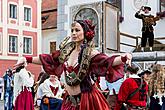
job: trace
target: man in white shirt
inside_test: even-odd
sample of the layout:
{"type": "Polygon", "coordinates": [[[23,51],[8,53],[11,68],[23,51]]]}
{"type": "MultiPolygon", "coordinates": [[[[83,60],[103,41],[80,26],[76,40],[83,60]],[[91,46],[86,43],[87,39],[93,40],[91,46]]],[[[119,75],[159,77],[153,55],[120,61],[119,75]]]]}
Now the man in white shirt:
{"type": "Polygon", "coordinates": [[[50,75],[50,78],[47,79],[38,87],[37,96],[38,99],[41,99],[40,110],[59,110],[61,109],[62,101],[62,97],[63,89],[61,87],[60,81],[59,81],[57,76],[53,75],[50,75]],[[47,102],[48,100],[48,104],[47,102]]]}

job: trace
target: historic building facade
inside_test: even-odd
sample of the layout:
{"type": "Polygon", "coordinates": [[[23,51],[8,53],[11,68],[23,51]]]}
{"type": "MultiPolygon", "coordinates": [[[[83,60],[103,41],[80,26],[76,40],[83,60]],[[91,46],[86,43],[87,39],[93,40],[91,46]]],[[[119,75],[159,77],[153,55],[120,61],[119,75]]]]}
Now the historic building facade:
{"type": "Polygon", "coordinates": [[[48,53],[48,54],[57,49],[55,48],[59,48],[57,47],[58,45],[58,41],[57,43],[58,38],[57,23],[57,6],[58,2],[57,1],[59,0],[42,0],[42,13],[41,11],[42,15],[42,44],[44,44],[44,46],[42,48],[42,52],[44,53],[48,53]]]}
{"type": "MultiPolygon", "coordinates": [[[[98,30],[96,31],[100,31],[102,28],[103,30],[107,27],[104,27],[107,23],[105,19],[103,23],[104,25],[103,27],[101,26],[102,18],[102,11],[99,11],[103,8],[97,5],[97,3],[106,2],[110,3],[113,7],[118,7],[119,11],[118,14],[118,22],[119,24],[117,26],[112,23],[115,23],[115,19],[109,18],[110,23],[109,25],[111,30],[115,29],[112,27],[118,28],[119,31],[117,31],[120,38],[120,39],[115,38],[108,42],[104,41],[111,44],[113,44],[114,40],[120,40],[117,49],[121,52],[129,52],[133,51],[136,47],[136,45],[139,45],[141,41],[140,39],[141,35],[141,20],[136,19],[134,15],[141,7],[142,6],[149,6],[152,8],[151,13],[155,15],[156,17],[156,13],[163,12],[165,13],[165,1],[163,0],[135,0],[128,0],[130,1],[124,0],[82,0],[77,0],[75,3],[74,0],[58,0],[58,14],[57,25],[57,29],[59,29],[59,35],[62,37],[66,36],[70,34],[70,30],[69,30],[71,22],[75,19],[77,18],[79,19],[81,15],[84,19],[88,17],[89,18],[94,19],[95,17],[95,23],[97,20],[97,26],[99,26],[98,30]],[[125,45],[125,43],[129,44],[131,45],[125,45]],[[131,41],[128,43],[126,42],[131,41]],[[60,28],[58,28],[59,25],[60,28]]],[[[155,45],[157,49],[155,50],[159,50],[160,44],[164,45],[163,44],[165,43],[163,38],[165,37],[163,27],[165,23],[165,17],[161,17],[161,18],[158,22],[157,20],[157,24],[155,27],[155,38],[157,44],[155,45]]],[[[103,11],[103,15],[107,17],[115,16],[116,13],[111,13],[113,8],[110,9],[112,10],[108,10],[111,14],[107,13],[103,11]]],[[[98,37],[99,37],[97,41],[102,43],[104,44],[101,40],[102,35],[101,32],[98,37]]],[[[117,47],[113,46],[116,44],[112,45],[109,46],[111,46],[115,49],[117,47]]],[[[107,31],[102,34],[109,33],[107,31]]],[[[112,35],[115,33],[111,34],[112,35]]]]}
{"type": "MultiPolygon", "coordinates": [[[[41,4],[41,0],[0,0],[0,73],[1,77],[4,72],[5,72],[7,68],[12,68],[19,56],[38,56],[41,52],[41,4]]],[[[28,68],[32,73],[37,74],[40,72],[40,66],[30,64],[28,68]]]]}

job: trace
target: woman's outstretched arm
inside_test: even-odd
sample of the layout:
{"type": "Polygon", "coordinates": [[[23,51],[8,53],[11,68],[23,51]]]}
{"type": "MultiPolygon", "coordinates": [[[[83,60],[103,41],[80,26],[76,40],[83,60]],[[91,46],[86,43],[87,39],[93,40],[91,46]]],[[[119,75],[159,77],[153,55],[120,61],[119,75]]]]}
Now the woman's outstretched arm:
{"type": "Polygon", "coordinates": [[[39,57],[35,57],[27,56],[25,57],[27,61],[27,63],[31,63],[41,65],[42,64],[40,58],[39,57]]]}
{"type": "MultiPolygon", "coordinates": [[[[118,54],[117,58],[116,56],[112,64],[112,66],[116,66],[121,64],[124,63],[125,63],[131,66],[132,54],[130,53],[124,53],[122,54],[118,54]]],[[[101,52],[96,51],[98,50],[93,50],[91,53],[91,57],[92,57],[100,53],[101,52]]]]}
{"type": "Polygon", "coordinates": [[[124,53],[124,54],[119,56],[114,59],[112,66],[116,66],[121,64],[124,63],[125,63],[131,66],[132,55],[129,53],[124,53]]]}

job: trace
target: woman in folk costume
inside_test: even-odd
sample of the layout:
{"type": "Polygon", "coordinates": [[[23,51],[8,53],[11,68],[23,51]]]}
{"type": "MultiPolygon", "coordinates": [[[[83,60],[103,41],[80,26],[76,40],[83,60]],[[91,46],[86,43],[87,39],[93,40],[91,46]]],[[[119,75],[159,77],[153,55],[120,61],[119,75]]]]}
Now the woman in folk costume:
{"type": "Polygon", "coordinates": [[[59,81],[57,76],[53,75],[50,75],[50,78],[46,79],[39,87],[37,91],[37,99],[41,99],[40,110],[60,110],[61,108],[62,103],[62,99],[61,96],[62,98],[63,89],[61,87],[60,81],[59,81]]]}
{"type": "Polygon", "coordinates": [[[66,91],[67,91],[64,98],[61,110],[109,110],[110,108],[106,100],[102,94],[100,92],[95,85],[93,80],[90,77],[94,75],[98,77],[99,76],[105,76],[107,81],[112,82],[116,81],[124,76],[123,73],[123,64],[126,63],[130,63],[132,58],[131,54],[127,53],[122,55],[123,56],[115,56],[109,57],[105,54],[101,53],[94,49],[94,45],[93,38],[95,36],[94,27],[91,21],[87,20],[76,20],[71,26],[71,41],[70,41],[70,37],[68,37],[61,43],[59,51],[55,51],[52,55],[46,54],[41,54],[39,58],[26,57],[26,58],[28,62],[37,63],[41,63],[43,66],[44,70],[48,73],[54,74],[60,77],[61,77],[61,81],[64,81],[66,91]]]}
{"type": "Polygon", "coordinates": [[[27,71],[25,67],[27,66],[26,59],[24,57],[20,57],[22,58],[18,59],[16,66],[15,64],[13,69],[14,75],[14,98],[13,102],[14,106],[14,110],[34,110],[33,98],[32,96],[31,87],[33,86],[34,82],[33,75],[28,71],[27,71]]]}

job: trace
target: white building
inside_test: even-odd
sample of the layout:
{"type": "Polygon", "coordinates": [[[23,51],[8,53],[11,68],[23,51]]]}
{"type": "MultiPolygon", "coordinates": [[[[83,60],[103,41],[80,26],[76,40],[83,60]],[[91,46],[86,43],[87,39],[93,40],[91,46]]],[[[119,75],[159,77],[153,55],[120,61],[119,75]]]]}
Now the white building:
{"type": "MultiPolygon", "coordinates": [[[[135,14],[141,7],[142,6],[149,6],[152,8],[151,13],[156,16],[156,13],[159,12],[165,11],[165,5],[164,1],[160,0],[58,0],[58,8],[57,25],[58,35],[61,37],[58,37],[58,42],[62,40],[65,36],[70,35],[70,26],[71,22],[75,19],[76,14],[79,13],[84,16],[89,14],[88,11],[81,11],[85,8],[89,8],[93,9],[96,13],[98,17],[98,22],[97,22],[99,26],[98,29],[99,30],[98,39],[97,38],[99,45],[98,49],[102,52],[104,48],[104,51],[107,52],[107,46],[111,47],[109,48],[110,52],[129,52],[138,51],[140,50],[141,34],[142,21],[138,19],[135,18],[135,14]],[[99,3],[98,2],[102,3],[102,1],[112,3],[110,4],[119,6],[119,13],[116,13],[117,10],[111,7],[110,10],[106,11],[103,11],[103,14],[107,20],[109,16],[110,17],[108,23],[105,19],[102,24],[102,6],[98,7],[97,8],[95,3],[99,3]],[[120,23],[119,20],[120,16],[124,17],[124,20],[120,23]],[[109,28],[111,32],[107,31],[105,33],[105,28],[109,28]],[[112,14],[108,15],[107,14],[108,11],[112,14]],[[115,20],[116,16],[117,14],[118,20],[115,20]],[[103,29],[101,25],[104,24],[104,29],[103,29]],[[107,35],[110,34],[110,36],[106,37],[105,36],[107,35]],[[102,28],[104,33],[102,34],[102,28]],[[103,38],[102,39],[102,35],[105,37],[103,38]],[[91,5],[91,4],[95,4],[95,5],[91,5]],[[118,21],[118,23],[115,22],[118,21]]],[[[154,27],[155,31],[154,30],[155,38],[155,42],[153,50],[158,51],[164,51],[165,49],[165,36],[164,29],[165,21],[165,17],[157,21],[157,25],[154,27]]],[[[147,47],[145,51],[149,51],[147,47]]]]}
{"type": "MultiPolygon", "coordinates": [[[[156,15],[157,12],[160,12],[161,7],[160,2],[161,0],[119,0],[106,0],[109,2],[113,4],[115,4],[115,2],[118,2],[118,4],[121,8],[119,13],[124,17],[124,21],[121,23],[119,23],[119,31],[124,34],[121,34],[120,37],[120,42],[126,43],[132,45],[136,45],[136,40],[128,37],[126,36],[131,36],[136,37],[136,36],[140,37],[141,35],[141,20],[136,19],[134,16],[136,12],[137,11],[141,8],[139,7],[146,5],[151,7],[152,8],[151,13],[155,15],[156,15]]],[[[59,41],[63,37],[70,34],[70,25],[74,15],[75,14],[72,14],[77,12],[73,12],[73,10],[78,12],[80,9],[79,7],[83,6],[81,5],[86,5],[86,8],[88,8],[87,5],[98,2],[103,1],[107,1],[105,0],[63,0],[58,0],[58,11],[57,28],[59,31],[60,37],[59,41]],[[75,9],[76,7],[78,8],[76,9],[75,9]]],[[[164,29],[165,19],[162,19],[158,21],[157,24],[155,28],[155,38],[165,37],[165,34],[163,33],[164,29]]],[[[121,49],[118,51],[123,52],[129,52],[133,51],[135,47],[130,48],[130,46],[126,46],[122,44],[120,44],[118,49],[121,49]]],[[[95,10],[98,16],[98,18],[100,14],[97,10],[95,10]]],[[[163,39],[159,40],[163,44],[165,40],[163,39]]],[[[163,6],[161,11],[164,11],[164,7],[163,6]]],[[[99,23],[101,22],[101,19],[99,17],[99,23]]],[[[138,44],[140,44],[140,40],[138,40],[138,44]]],[[[113,43],[113,41],[111,41],[108,43],[113,43]]],[[[101,33],[99,34],[100,36],[98,37],[101,37],[101,33]]],[[[101,25],[99,27],[100,30],[101,26],[101,25]]],[[[83,13],[84,12],[80,13],[83,14],[83,13]]],[[[86,12],[85,10],[84,13],[86,12]]]]}

